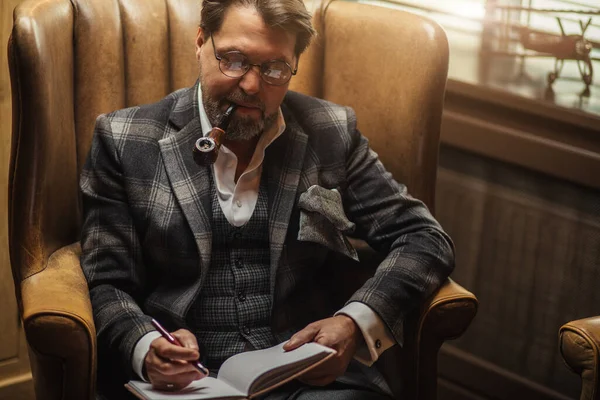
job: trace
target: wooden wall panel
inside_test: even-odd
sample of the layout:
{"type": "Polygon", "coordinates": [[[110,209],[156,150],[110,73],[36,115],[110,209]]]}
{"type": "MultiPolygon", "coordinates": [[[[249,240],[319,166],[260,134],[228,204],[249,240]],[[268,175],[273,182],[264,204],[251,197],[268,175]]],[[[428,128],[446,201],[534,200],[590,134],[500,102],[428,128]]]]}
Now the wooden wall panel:
{"type": "Polygon", "coordinates": [[[7,57],[7,45],[12,25],[13,8],[24,0],[1,0],[0,5],[0,79],[0,247],[0,399],[23,400],[30,400],[34,398],[26,344],[18,313],[9,258],[8,245],[8,174],[10,147],[12,112],[10,82],[7,57]]]}
{"type": "Polygon", "coordinates": [[[510,395],[499,397],[497,388],[509,390],[513,381],[515,387],[530,387],[532,395],[524,397],[542,399],[577,398],[580,390],[579,378],[565,367],[558,349],[558,328],[570,320],[597,315],[600,295],[596,285],[600,280],[600,192],[486,158],[444,146],[441,151],[436,198],[437,217],[454,240],[457,252],[457,265],[453,278],[476,294],[480,302],[478,314],[469,330],[452,345],[470,356],[461,361],[464,365],[458,368],[455,352],[446,354],[446,363],[440,364],[440,373],[447,379],[453,378],[467,387],[477,386],[480,393],[495,393],[494,399],[511,399],[510,395]],[[475,379],[464,371],[477,359],[495,367],[486,372],[482,368],[473,364],[471,370],[486,375],[487,379],[475,379]]]}

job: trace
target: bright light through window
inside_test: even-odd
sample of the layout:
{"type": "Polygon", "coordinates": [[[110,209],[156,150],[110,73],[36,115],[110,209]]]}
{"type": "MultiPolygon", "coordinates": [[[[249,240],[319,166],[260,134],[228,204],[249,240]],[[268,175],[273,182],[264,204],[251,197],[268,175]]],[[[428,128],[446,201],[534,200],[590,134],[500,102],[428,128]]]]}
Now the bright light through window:
{"type": "Polygon", "coordinates": [[[484,18],[485,14],[485,8],[483,4],[478,4],[470,1],[457,2],[450,1],[446,3],[449,7],[449,11],[453,12],[461,16],[469,18],[480,19],[484,18]]]}
{"type": "MultiPolygon", "coordinates": [[[[356,0],[365,3],[372,3],[393,8],[397,7],[409,9],[415,12],[427,15],[436,20],[444,27],[448,29],[457,29],[464,32],[482,32],[482,22],[487,18],[500,22],[503,19],[499,10],[486,16],[486,5],[496,4],[500,6],[527,7],[539,9],[547,9],[596,11],[600,10],[600,0],[469,0],[356,0]]],[[[511,12],[511,23],[555,34],[560,34],[560,29],[555,17],[560,17],[567,35],[581,33],[580,20],[585,24],[591,16],[592,22],[585,34],[586,38],[595,42],[600,42],[600,15],[588,15],[572,13],[559,13],[516,11],[511,12]]],[[[594,49],[593,53],[596,57],[600,56],[600,50],[594,49]]]]}

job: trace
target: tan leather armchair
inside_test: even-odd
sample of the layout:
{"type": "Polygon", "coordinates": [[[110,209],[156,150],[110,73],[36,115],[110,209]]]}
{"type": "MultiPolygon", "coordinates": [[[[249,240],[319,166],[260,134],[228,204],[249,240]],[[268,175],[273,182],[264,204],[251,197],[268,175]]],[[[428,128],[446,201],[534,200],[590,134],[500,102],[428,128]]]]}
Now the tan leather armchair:
{"type": "MultiPolygon", "coordinates": [[[[93,399],[96,377],[96,335],[86,283],[79,265],[79,237],[81,214],[78,191],[78,177],[91,140],[95,118],[100,113],[159,99],[175,89],[192,85],[198,76],[193,46],[199,18],[199,0],[27,0],[15,9],[13,30],[9,45],[9,54],[14,113],[10,175],[9,232],[11,262],[20,311],[28,341],[37,399],[93,399]]],[[[355,107],[360,128],[398,180],[407,184],[413,194],[433,208],[441,113],[447,72],[448,50],[446,38],[439,26],[423,18],[403,12],[338,1],[314,9],[319,38],[301,59],[299,74],[293,81],[293,89],[355,107]]],[[[405,322],[405,347],[387,351],[379,362],[396,394],[403,388],[402,399],[434,399],[436,395],[437,355],[440,344],[463,333],[476,313],[477,298],[450,280],[405,322]]]]}
{"type": "Polygon", "coordinates": [[[580,400],[600,400],[600,316],[597,316],[569,322],[561,327],[559,331],[559,345],[561,353],[568,367],[574,372],[581,376],[582,384],[582,388],[580,400]]]}

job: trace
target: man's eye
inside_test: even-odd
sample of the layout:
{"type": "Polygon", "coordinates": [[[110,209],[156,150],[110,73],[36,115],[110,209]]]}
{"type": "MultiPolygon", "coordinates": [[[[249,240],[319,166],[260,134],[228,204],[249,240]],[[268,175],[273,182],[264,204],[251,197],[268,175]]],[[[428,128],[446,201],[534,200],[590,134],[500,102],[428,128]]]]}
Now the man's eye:
{"type": "Polygon", "coordinates": [[[278,69],[269,69],[263,74],[269,77],[277,79],[281,78],[283,71],[278,69]]]}
{"type": "Polygon", "coordinates": [[[227,68],[231,70],[239,70],[243,69],[243,65],[244,65],[243,61],[239,60],[233,61],[229,60],[226,64],[227,68]]]}
{"type": "Polygon", "coordinates": [[[223,55],[221,64],[227,69],[233,71],[239,71],[247,68],[247,59],[243,55],[233,52],[235,53],[230,53],[223,55]]]}

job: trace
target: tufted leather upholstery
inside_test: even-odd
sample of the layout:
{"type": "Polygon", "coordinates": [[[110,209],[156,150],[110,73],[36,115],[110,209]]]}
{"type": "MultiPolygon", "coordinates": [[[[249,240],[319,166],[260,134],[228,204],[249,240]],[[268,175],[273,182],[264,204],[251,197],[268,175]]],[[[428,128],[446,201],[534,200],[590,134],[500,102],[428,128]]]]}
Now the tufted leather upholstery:
{"type": "Polygon", "coordinates": [[[574,372],[580,375],[582,380],[582,388],[580,400],[600,400],[600,317],[597,316],[569,322],[561,327],[559,331],[559,345],[561,353],[568,367],[574,372]]]}
{"type": "MultiPolygon", "coordinates": [[[[10,175],[9,222],[10,255],[19,307],[29,346],[37,399],[91,399],[95,390],[95,331],[86,283],[79,265],[79,235],[81,216],[77,180],[90,144],[96,115],[128,106],[155,101],[176,89],[194,84],[197,72],[193,46],[199,18],[199,0],[27,0],[15,9],[13,31],[8,45],[14,110],[10,175]]],[[[319,37],[301,59],[299,73],[292,81],[292,89],[355,107],[360,128],[395,177],[433,209],[440,123],[449,52],[444,32],[435,23],[412,14],[353,3],[336,1],[312,6],[319,37]]],[[[386,352],[379,362],[394,389],[404,384],[403,399],[435,399],[436,390],[437,352],[442,342],[463,333],[476,313],[477,302],[474,296],[450,280],[406,322],[406,346],[386,352]]],[[[374,260],[374,255],[362,250],[363,261],[374,260]]]]}

